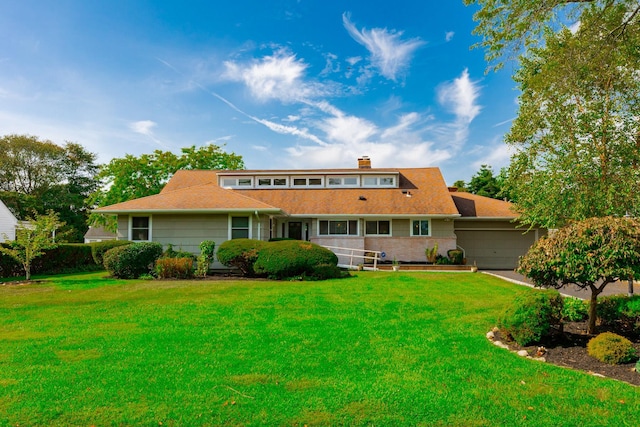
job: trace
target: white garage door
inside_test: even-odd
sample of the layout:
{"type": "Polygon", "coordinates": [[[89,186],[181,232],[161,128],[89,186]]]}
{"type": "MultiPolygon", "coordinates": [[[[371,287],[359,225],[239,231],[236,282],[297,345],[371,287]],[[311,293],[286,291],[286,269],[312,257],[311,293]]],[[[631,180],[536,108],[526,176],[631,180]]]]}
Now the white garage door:
{"type": "Polygon", "coordinates": [[[464,248],[468,264],[473,264],[474,260],[480,269],[514,269],[517,265],[519,257],[527,252],[535,240],[535,233],[531,232],[524,234],[520,231],[496,231],[474,230],[456,230],[457,244],[464,248]]]}

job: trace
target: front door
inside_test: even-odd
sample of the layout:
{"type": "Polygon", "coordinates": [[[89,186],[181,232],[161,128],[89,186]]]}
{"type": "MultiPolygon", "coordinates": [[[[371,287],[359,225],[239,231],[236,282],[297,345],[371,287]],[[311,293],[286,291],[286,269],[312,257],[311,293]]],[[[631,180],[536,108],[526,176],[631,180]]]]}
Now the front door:
{"type": "Polygon", "coordinates": [[[289,222],[288,225],[288,237],[293,239],[302,240],[302,222],[289,222]]]}

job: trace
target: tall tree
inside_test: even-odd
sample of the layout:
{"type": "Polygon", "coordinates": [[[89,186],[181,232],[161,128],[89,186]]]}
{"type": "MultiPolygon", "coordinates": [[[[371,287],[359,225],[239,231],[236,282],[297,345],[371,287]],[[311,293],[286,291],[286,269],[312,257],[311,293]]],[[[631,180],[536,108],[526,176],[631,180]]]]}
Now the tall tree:
{"type": "Polygon", "coordinates": [[[635,190],[640,182],[640,127],[637,119],[640,115],[640,81],[637,77],[640,70],[640,4],[636,1],[619,0],[597,1],[562,1],[528,2],[516,0],[479,0],[482,9],[475,15],[480,21],[475,31],[482,36],[489,60],[498,61],[521,52],[520,66],[514,77],[521,91],[518,115],[504,140],[515,148],[506,184],[507,190],[515,200],[525,224],[557,228],[572,219],[579,220],[594,216],[639,214],[640,196],[635,190]],[[579,22],[571,30],[563,25],[568,15],[579,22]]]}
{"type": "Polygon", "coordinates": [[[492,198],[500,198],[501,189],[500,184],[494,175],[491,166],[485,165],[481,165],[480,169],[471,179],[467,187],[467,188],[470,193],[492,198]]]}
{"type": "MultiPolygon", "coordinates": [[[[167,182],[178,169],[205,169],[228,170],[244,169],[244,163],[241,156],[234,153],[226,153],[222,147],[212,144],[204,146],[197,148],[193,146],[181,149],[181,154],[177,155],[172,152],[157,150],[150,154],[144,154],[138,157],[128,154],[123,158],[112,159],[108,164],[103,165],[98,175],[103,184],[102,188],[94,192],[89,199],[90,204],[97,207],[105,206],[159,193],[167,182]]],[[[92,223],[114,229],[114,224],[106,216],[93,214],[91,218],[92,223]]]]}
{"type": "Polygon", "coordinates": [[[35,136],[14,134],[0,137],[0,197],[20,220],[38,214],[44,214],[50,210],[57,212],[68,230],[73,230],[68,238],[72,241],[81,241],[87,228],[86,221],[88,217],[87,207],[84,201],[97,187],[96,173],[98,168],[95,162],[96,156],[77,143],[67,142],[63,147],[47,140],[42,140],[35,136]]]}

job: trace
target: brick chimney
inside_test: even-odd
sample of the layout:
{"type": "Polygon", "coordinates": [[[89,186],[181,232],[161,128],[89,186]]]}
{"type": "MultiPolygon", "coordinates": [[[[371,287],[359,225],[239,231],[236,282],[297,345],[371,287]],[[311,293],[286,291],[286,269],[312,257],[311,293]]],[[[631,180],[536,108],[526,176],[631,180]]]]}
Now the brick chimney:
{"type": "Polygon", "coordinates": [[[361,169],[371,169],[371,161],[369,157],[367,156],[363,156],[360,158],[358,158],[358,168],[361,169]]]}

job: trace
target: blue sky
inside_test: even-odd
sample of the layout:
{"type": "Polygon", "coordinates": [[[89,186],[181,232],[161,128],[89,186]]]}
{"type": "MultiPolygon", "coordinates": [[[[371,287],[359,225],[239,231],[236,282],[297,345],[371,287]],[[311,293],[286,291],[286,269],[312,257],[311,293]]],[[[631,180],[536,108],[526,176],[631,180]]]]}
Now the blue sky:
{"type": "Polygon", "coordinates": [[[243,0],[229,1],[58,1],[8,0],[0,8],[0,134],[26,133],[59,143],[74,141],[97,154],[100,163],[129,154],[137,155],[158,149],[178,152],[181,147],[214,143],[243,156],[248,169],[355,167],[357,156],[369,155],[374,167],[440,167],[448,185],[459,179],[467,180],[484,164],[491,164],[496,171],[508,164],[509,156],[502,139],[516,113],[517,92],[511,79],[512,67],[487,74],[482,50],[469,48],[478,39],[472,35],[474,9],[465,7],[460,0],[432,1],[405,0],[387,1],[282,0],[266,1],[243,0]]]}

